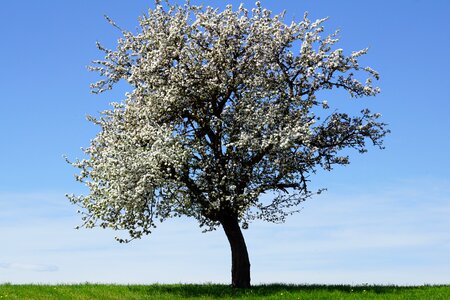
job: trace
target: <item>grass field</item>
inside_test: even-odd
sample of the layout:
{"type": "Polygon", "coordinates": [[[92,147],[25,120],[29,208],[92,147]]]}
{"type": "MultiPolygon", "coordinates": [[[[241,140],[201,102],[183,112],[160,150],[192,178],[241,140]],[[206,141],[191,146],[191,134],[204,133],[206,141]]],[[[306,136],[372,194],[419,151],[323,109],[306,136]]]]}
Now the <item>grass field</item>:
{"type": "Polygon", "coordinates": [[[450,300],[450,286],[418,286],[414,287],[382,286],[318,285],[284,285],[280,284],[266,285],[259,285],[246,290],[235,290],[226,285],[208,284],[197,285],[189,284],[161,285],[157,284],[151,285],[111,285],[91,284],[69,285],[20,285],[2,284],[0,288],[0,299],[62,299],[90,299],[163,299],[284,299],[299,299],[303,300],[312,299],[397,299],[450,300]]]}

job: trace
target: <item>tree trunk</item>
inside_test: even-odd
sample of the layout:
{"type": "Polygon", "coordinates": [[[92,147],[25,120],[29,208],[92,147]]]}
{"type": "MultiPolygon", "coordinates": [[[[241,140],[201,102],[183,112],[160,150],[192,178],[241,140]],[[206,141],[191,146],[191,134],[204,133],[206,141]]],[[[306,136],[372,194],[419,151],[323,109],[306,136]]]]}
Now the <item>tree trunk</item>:
{"type": "Polygon", "coordinates": [[[231,271],[232,275],[232,287],[237,288],[250,288],[250,263],[246,245],[243,235],[241,231],[237,217],[231,216],[227,216],[222,218],[221,218],[220,222],[224,230],[230,244],[232,256],[232,267],[231,271]]]}

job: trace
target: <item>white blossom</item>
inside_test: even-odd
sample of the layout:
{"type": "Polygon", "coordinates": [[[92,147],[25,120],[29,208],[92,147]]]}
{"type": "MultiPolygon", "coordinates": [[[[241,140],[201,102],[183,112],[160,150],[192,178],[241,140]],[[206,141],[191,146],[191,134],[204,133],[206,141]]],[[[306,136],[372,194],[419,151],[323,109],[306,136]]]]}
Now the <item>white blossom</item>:
{"type": "Polygon", "coordinates": [[[364,49],[347,55],[345,51],[334,46],[338,41],[337,32],[323,36],[325,18],[311,23],[306,14],[301,22],[284,23],[284,14],[274,15],[259,3],[249,12],[242,4],[235,12],[230,4],[225,10],[190,5],[162,5],[157,2],[157,6],[139,19],[139,31],[135,34],[121,29],[123,34],[115,51],[97,45],[105,54],[105,58],[94,62],[91,70],[99,72],[103,79],[92,85],[93,92],[99,93],[110,89],[122,79],[131,85],[131,89],[122,103],[115,103],[98,118],[88,118],[102,129],[84,152],[88,158],[71,163],[81,171],[75,178],[87,185],[90,192],[84,196],[69,195],[70,200],[81,207],[86,227],[98,226],[127,230],[132,238],[139,238],[153,229],[156,221],[182,215],[194,217],[203,225],[212,228],[218,224],[222,213],[235,213],[245,227],[254,217],[274,222],[282,222],[286,216],[296,211],[296,205],[313,194],[308,188],[309,177],[319,166],[330,171],[333,165],[350,163],[347,156],[339,156],[339,150],[352,147],[364,153],[367,139],[380,146],[387,131],[384,124],[377,121],[380,116],[365,110],[357,117],[326,109],[334,102],[316,99],[318,91],[343,87],[352,97],[373,96],[380,92],[372,83],[379,75],[370,68],[359,68],[358,58],[368,52],[364,49]],[[259,196],[270,191],[280,192],[270,203],[262,202],[259,196]],[[357,71],[370,77],[364,84],[355,77],[357,71]]]}

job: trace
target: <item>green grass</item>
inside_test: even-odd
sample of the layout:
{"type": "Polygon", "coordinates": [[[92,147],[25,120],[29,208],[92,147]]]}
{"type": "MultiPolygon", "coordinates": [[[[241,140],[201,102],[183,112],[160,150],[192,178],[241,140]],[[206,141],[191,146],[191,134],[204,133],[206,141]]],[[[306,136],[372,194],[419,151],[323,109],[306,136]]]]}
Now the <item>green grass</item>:
{"type": "Polygon", "coordinates": [[[250,289],[240,290],[233,289],[227,285],[207,284],[198,285],[194,284],[178,284],[164,285],[160,284],[146,285],[113,285],[91,284],[67,285],[22,285],[2,284],[0,288],[0,300],[9,299],[40,299],[44,300],[55,299],[61,300],[70,299],[82,300],[100,299],[104,300],[113,299],[159,299],[163,300],[168,299],[299,299],[303,300],[312,299],[316,300],[325,299],[346,299],[397,299],[450,300],[450,286],[418,286],[412,287],[390,286],[377,286],[367,285],[361,286],[339,285],[294,285],[276,284],[255,286],[250,289]]]}

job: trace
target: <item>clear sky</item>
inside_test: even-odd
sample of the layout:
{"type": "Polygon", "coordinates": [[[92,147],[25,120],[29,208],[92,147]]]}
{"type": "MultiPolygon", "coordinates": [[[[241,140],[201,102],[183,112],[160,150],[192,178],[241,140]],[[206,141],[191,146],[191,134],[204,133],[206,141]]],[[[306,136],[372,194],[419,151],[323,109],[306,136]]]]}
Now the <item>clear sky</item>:
{"type": "MultiPolygon", "coordinates": [[[[371,149],[364,155],[353,153],[352,164],[329,173],[319,172],[313,179],[313,186],[329,188],[327,192],[304,203],[302,212],[281,225],[253,223],[245,233],[251,260],[253,282],[330,283],[386,283],[401,284],[450,283],[450,98],[449,94],[450,46],[450,2],[417,0],[343,1],[327,0],[267,1],[262,4],[275,12],[287,9],[287,20],[300,20],[306,9],[312,19],[330,17],[325,25],[328,32],[341,29],[341,46],[347,53],[369,46],[371,51],[362,61],[380,72],[382,95],[359,100],[365,106],[382,113],[392,132],[386,140],[386,150],[371,149]]],[[[61,156],[82,157],[80,147],[88,145],[99,129],[85,120],[85,116],[107,108],[109,102],[122,100],[127,87],[99,96],[89,94],[89,83],[96,81],[98,76],[87,71],[86,66],[101,55],[94,46],[97,40],[111,48],[120,34],[104,20],[103,15],[109,15],[122,27],[133,30],[137,24],[137,17],[153,5],[153,1],[133,0],[81,0],[54,1],[9,0],[0,4],[0,87],[1,91],[0,144],[0,282],[26,283],[99,282],[129,283],[210,282],[228,283],[230,279],[230,256],[228,243],[222,231],[203,234],[194,221],[186,219],[166,221],[150,236],[126,245],[114,241],[115,232],[104,230],[73,230],[81,221],[75,207],[64,197],[65,193],[82,193],[84,188],[72,178],[75,171],[61,156]]],[[[349,108],[355,101],[337,94],[338,107],[349,108]]],[[[226,1],[206,1],[213,6],[224,6],[226,1]]],[[[254,1],[243,1],[251,7],[254,1]]],[[[230,1],[235,6],[239,1],[230,1]]]]}

